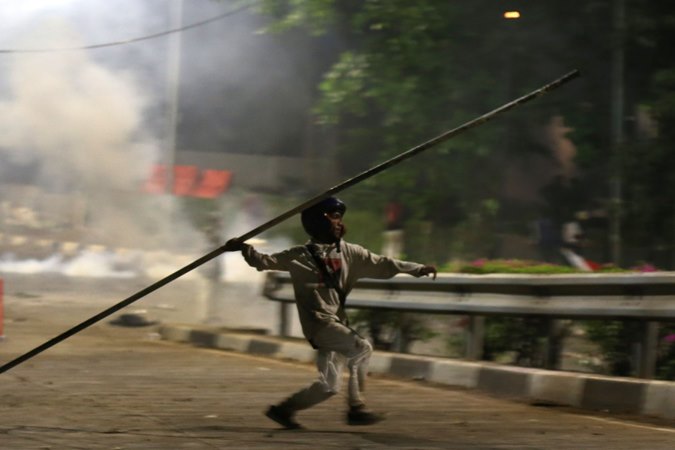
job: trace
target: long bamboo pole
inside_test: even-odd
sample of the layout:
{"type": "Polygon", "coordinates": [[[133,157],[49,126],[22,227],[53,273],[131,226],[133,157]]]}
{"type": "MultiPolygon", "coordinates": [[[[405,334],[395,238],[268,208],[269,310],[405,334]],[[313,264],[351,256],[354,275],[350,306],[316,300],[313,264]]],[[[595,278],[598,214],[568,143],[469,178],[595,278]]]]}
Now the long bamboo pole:
{"type": "MultiPolygon", "coordinates": [[[[344,181],[337,185],[292,208],[276,217],[235,239],[243,242],[256,236],[282,222],[294,215],[328,197],[346,189],[389,168],[455,136],[478,126],[505,112],[543,95],[557,88],[579,76],[579,70],[574,70],[555,80],[529,93],[423,143],[344,181]]],[[[26,361],[70,337],[164,286],[227,251],[226,245],[223,245],[116,304],[60,334],[0,367],[1,374],[26,361]]]]}

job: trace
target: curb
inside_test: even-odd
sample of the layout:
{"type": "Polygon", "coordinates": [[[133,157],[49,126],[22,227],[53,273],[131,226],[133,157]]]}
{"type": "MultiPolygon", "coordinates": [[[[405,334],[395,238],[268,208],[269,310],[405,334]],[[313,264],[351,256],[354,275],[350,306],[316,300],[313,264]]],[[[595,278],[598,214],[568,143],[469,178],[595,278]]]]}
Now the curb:
{"type": "MultiPolygon", "coordinates": [[[[675,420],[675,382],[612,377],[506,366],[483,362],[471,362],[444,358],[419,356],[375,351],[371,357],[370,372],[405,379],[422,380],[452,386],[474,389],[497,396],[515,400],[524,400],[531,403],[566,406],[589,410],[635,414],[675,420]]],[[[256,335],[210,328],[185,325],[163,325],[158,329],[162,339],[175,342],[192,344],[201,347],[233,351],[309,363],[314,362],[316,352],[306,342],[295,342],[276,337],[256,335]]]]}

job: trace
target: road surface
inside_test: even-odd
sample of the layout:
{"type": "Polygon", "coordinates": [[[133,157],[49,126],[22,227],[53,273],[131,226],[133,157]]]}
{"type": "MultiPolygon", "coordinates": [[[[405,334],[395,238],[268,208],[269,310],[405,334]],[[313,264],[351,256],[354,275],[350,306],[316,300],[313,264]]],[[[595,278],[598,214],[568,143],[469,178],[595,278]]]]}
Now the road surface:
{"type": "MultiPolygon", "coordinates": [[[[375,377],[369,379],[368,394],[371,408],[387,413],[387,421],[370,427],[350,427],[344,423],[344,397],[338,396],[298,416],[306,431],[284,431],[262,415],[265,408],[315,378],[313,366],[159,341],[155,326],[120,327],[105,320],[0,376],[0,450],[49,449],[320,449],[563,449],[662,450],[675,448],[675,424],[632,417],[619,417],[523,404],[468,391],[375,377]]],[[[0,362],[6,362],[136,291],[140,280],[104,280],[5,274],[5,341],[0,343],[0,362]]],[[[189,300],[192,290],[190,282],[180,282],[143,304],[160,321],[192,320],[189,300]]]]}

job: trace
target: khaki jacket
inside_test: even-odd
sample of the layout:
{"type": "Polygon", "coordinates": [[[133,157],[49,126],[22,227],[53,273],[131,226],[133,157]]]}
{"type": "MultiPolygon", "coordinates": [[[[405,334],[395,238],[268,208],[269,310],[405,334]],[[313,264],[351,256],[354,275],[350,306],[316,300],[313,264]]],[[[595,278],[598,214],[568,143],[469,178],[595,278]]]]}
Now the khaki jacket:
{"type": "MultiPolygon", "coordinates": [[[[339,322],[346,323],[346,314],[336,291],[326,286],[320,271],[311,255],[305,246],[298,246],[270,255],[260,253],[250,246],[246,246],[242,252],[247,263],[260,271],[267,270],[289,271],[292,280],[299,317],[304,335],[309,341],[321,327],[330,322],[339,322]]],[[[337,264],[340,268],[339,284],[345,294],[349,293],[359,278],[371,278],[386,279],[400,273],[405,273],[418,277],[424,265],[416,263],[397,260],[375,254],[358,245],[340,241],[340,249],[338,253],[336,244],[326,244],[314,243],[319,249],[320,256],[333,260],[333,265],[337,264]]]]}

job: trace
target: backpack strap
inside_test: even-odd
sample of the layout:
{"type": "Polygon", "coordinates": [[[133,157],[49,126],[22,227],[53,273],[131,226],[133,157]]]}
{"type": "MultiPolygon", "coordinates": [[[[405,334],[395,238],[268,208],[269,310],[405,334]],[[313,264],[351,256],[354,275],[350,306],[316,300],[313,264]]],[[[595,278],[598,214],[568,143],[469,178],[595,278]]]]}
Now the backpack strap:
{"type": "Polygon", "coordinates": [[[346,294],[343,289],[339,285],[339,280],[335,273],[330,273],[327,268],[324,260],[319,256],[316,245],[310,243],[305,246],[312,257],[319,270],[321,273],[326,285],[337,292],[339,298],[341,307],[344,307],[346,300],[346,294]]]}

